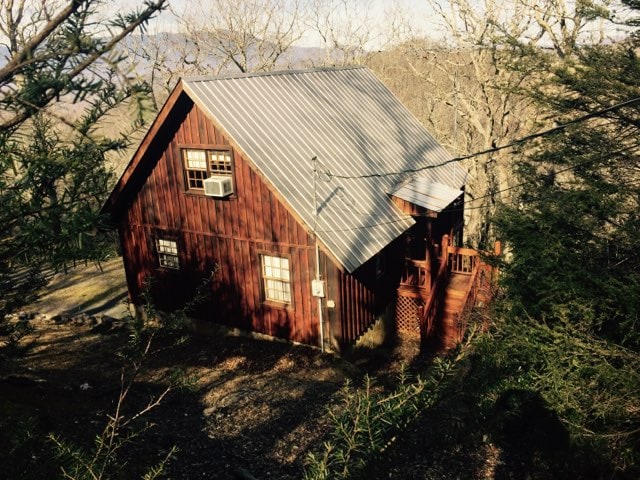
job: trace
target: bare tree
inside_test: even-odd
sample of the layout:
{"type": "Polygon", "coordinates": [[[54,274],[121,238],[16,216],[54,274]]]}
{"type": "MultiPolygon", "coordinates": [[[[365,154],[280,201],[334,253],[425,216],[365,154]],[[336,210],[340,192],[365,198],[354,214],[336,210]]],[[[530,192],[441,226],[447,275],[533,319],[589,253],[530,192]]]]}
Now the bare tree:
{"type": "MultiPolygon", "coordinates": [[[[397,67],[420,89],[403,87],[408,95],[412,95],[420,117],[456,155],[463,155],[505,144],[544,125],[543,113],[534,108],[531,97],[525,93],[544,85],[548,71],[543,68],[552,58],[561,59],[570,56],[580,41],[602,41],[605,37],[603,23],[608,17],[605,2],[567,2],[563,0],[547,0],[542,3],[531,0],[484,0],[480,2],[469,0],[427,0],[440,24],[442,38],[439,42],[419,40],[405,43],[398,51],[403,60],[397,67]]],[[[489,240],[490,232],[486,219],[494,210],[497,203],[509,201],[511,187],[515,181],[512,172],[514,151],[502,151],[487,155],[477,156],[465,161],[469,176],[467,184],[467,242],[481,245],[489,240]]],[[[394,77],[390,71],[382,77],[394,77]]]]}
{"type": "Polygon", "coordinates": [[[156,106],[163,101],[181,76],[244,72],[270,71],[276,68],[287,68],[295,61],[291,56],[293,47],[303,34],[302,20],[305,10],[301,0],[214,0],[207,2],[192,2],[182,10],[172,9],[172,13],[177,25],[176,32],[156,31],[149,35],[136,37],[128,44],[132,63],[145,65],[146,75],[153,87],[156,106]]]}
{"type": "Polygon", "coordinates": [[[177,82],[178,78],[184,74],[191,71],[179,60],[184,57],[186,39],[173,33],[159,30],[157,27],[146,35],[137,35],[130,38],[126,47],[131,68],[143,69],[140,73],[149,83],[151,87],[151,97],[153,104],[153,110],[157,111],[166,99],[177,82]]]}
{"type": "Polygon", "coordinates": [[[19,126],[32,116],[63,96],[70,95],[79,101],[90,89],[90,85],[104,79],[104,70],[119,71],[116,66],[121,61],[116,51],[117,45],[138,28],[145,25],[157,12],[165,8],[169,0],[149,0],[141,10],[122,14],[116,14],[108,21],[95,21],[101,3],[94,0],[65,1],[35,0],[0,0],[0,30],[4,38],[5,57],[0,72],[0,102],[5,111],[0,122],[0,130],[11,129],[19,126]],[[35,82],[48,76],[49,82],[35,82]]]}
{"type": "Polygon", "coordinates": [[[254,71],[269,71],[290,61],[286,56],[295,42],[302,37],[301,21],[302,9],[300,0],[215,0],[189,9],[180,16],[181,25],[191,45],[183,50],[182,62],[187,68],[204,73],[231,71],[247,72],[254,71]]]}
{"type": "Polygon", "coordinates": [[[373,0],[311,0],[306,22],[309,36],[319,41],[323,53],[318,57],[307,60],[314,65],[334,65],[339,66],[368,64],[379,53],[393,45],[401,42],[411,30],[406,13],[398,1],[385,2],[385,9],[380,9],[380,3],[373,0]]]}

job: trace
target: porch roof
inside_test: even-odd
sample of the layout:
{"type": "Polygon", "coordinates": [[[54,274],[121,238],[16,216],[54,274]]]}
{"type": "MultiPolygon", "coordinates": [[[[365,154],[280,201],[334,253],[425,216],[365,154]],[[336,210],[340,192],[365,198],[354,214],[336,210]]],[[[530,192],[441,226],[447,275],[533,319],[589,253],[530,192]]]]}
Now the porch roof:
{"type": "Polygon", "coordinates": [[[440,212],[443,210],[462,194],[462,190],[454,188],[441,183],[431,181],[423,177],[415,177],[402,185],[391,193],[391,195],[434,212],[440,212]]]}

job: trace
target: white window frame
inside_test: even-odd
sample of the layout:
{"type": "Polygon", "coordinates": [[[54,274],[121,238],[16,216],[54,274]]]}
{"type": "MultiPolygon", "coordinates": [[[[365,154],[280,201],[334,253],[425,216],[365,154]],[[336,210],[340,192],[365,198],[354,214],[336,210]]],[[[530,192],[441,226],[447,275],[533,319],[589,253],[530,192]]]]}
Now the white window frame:
{"type": "Polygon", "coordinates": [[[161,237],[156,237],[156,248],[160,267],[168,268],[178,270],[180,269],[178,246],[176,239],[169,239],[161,237]]]}
{"type": "Polygon", "coordinates": [[[205,150],[199,149],[183,149],[183,160],[187,185],[187,190],[192,191],[204,191],[204,186],[202,182],[208,177],[207,164],[207,155],[205,150]],[[193,156],[201,157],[203,158],[191,158],[193,156]]]}
{"type": "Polygon", "coordinates": [[[271,302],[284,305],[292,305],[291,286],[291,267],[289,258],[270,254],[260,254],[261,276],[263,287],[263,294],[265,302],[271,302]]]}

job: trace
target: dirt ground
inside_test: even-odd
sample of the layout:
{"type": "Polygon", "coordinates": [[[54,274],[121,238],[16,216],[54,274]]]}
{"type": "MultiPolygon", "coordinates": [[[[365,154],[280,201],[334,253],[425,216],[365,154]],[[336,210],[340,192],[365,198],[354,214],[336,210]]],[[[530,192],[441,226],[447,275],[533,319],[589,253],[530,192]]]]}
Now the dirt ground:
{"type": "MultiPolygon", "coordinates": [[[[399,343],[395,348],[349,361],[309,347],[243,337],[190,335],[180,344],[166,337],[156,340],[142,370],[125,403],[124,414],[132,415],[161,393],[170,378],[188,379],[188,387],[170,392],[157,407],[139,419],[136,424],[146,429],[123,452],[125,468],[121,478],[129,478],[158,461],[174,446],[179,449],[167,465],[167,478],[250,478],[301,479],[306,453],[320,448],[328,430],[326,410],[338,403],[338,392],[347,378],[359,383],[366,371],[390,380],[402,362],[409,362],[418,349],[411,342],[399,343]]],[[[8,466],[1,475],[11,478],[46,478],[59,475],[59,465],[51,461],[52,443],[41,439],[52,432],[75,445],[89,445],[106,424],[107,416],[115,410],[124,360],[117,354],[130,339],[125,305],[126,291],[120,259],[115,259],[104,264],[101,272],[90,265],[56,277],[41,300],[31,308],[33,331],[15,345],[0,344],[0,430],[0,463],[8,466]],[[16,439],[26,423],[30,438],[16,439]]]]}

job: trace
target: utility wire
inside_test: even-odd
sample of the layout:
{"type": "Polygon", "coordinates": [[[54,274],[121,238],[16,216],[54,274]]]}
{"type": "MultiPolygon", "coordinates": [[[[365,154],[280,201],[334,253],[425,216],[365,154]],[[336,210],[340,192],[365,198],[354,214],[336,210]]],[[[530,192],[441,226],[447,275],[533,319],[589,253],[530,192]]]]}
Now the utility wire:
{"type": "Polygon", "coordinates": [[[522,137],[502,146],[498,146],[476,152],[466,155],[455,157],[436,165],[430,165],[414,168],[401,170],[393,172],[377,172],[368,174],[356,175],[347,175],[333,174],[328,168],[325,173],[329,178],[344,179],[362,179],[392,176],[414,173],[437,168],[453,163],[483,155],[494,153],[506,149],[511,148],[538,138],[553,134],[563,130],[569,126],[589,120],[593,118],[599,117],[607,113],[640,103],[640,97],[636,97],[629,100],[624,101],[603,109],[592,112],[546,130],[522,137]]]}
{"type": "MultiPolygon", "coordinates": [[[[488,194],[471,199],[465,202],[464,207],[458,207],[444,210],[448,213],[482,209],[487,209],[486,205],[469,206],[469,203],[493,196],[503,192],[517,188],[525,185],[530,182],[522,182],[506,188],[492,192],[488,194]]],[[[317,231],[317,233],[336,233],[360,230],[386,225],[405,222],[406,218],[399,218],[380,222],[376,222],[361,226],[341,229],[327,229],[317,231]]],[[[554,172],[556,175],[568,172],[577,168],[601,161],[607,161],[608,158],[598,157],[600,158],[590,159],[554,172]]],[[[530,196],[527,200],[537,200],[547,198],[551,195],[545,192],[530,196]]],[[[508,201],[498,201],[502,205],[513,205],[527,203],[519,199],[508,201]]],[[[630,149],[626,148],[615,153],[623,153],[630,149]]],[[[559,183],[560,186],[565,182],[559,183]]],[[[363,212],[355,212],[361,214],[363,212]]]]}
{"type": "MultiPolygon", "coordinates": [[[[320,174],[324,173],[329,178],[324,182],[329,182],[332,178],[349,179],[380,177],[416,172],[448,164],[454,162],[502,150],[544,136],[560,131],[571,125],[586,121],[612,111],[628,106],[640,103],[640,96],[577,118],[547,130],[526,136],[502,146],[473,153],[465,156],[457,157],[437,166],[428,166],[415,169],[409,169],[397,172],[379,173],[357,176],[333,175],[324,164],[318,162],[325,168],[325,172],[316,172],[320,174]]],[[[529,182],[522,182],[493,192],[471,199],[461,208],[447,209],[447,212],[452,212],[472,210],[486,208],[485,204],[471,207],[467,204],[523,186],[529,182]]],[[[404,222],[404,217],[390,221],[378,222],[351,228],[320,230],[315,233],[335,233],[359,230],[385,225],[404,222]]],[[[555,174],[561,174],[598,161],[607,160],[604,158],[595,158],[558,170],[555,174]]],[[[510,202],[500,202],[504,204],[522,203],[519,200],[510,202]]],[[[532,198],[544,198],[543,194],[532,198]]],[[[623,149],[621,153],[628,149],[623,149]]]]}
{"type": "MultiPolygon", "coordinates": [[[[624,148],[615,152],[611,152],[609,156],[605,158],[603,157],[592,158],[553,172],[556,175],[568,172],[575,169],[586,166],[590,164],[599,162],[600,161],[608,161],[613,153],[617,154],[621,154],[638,147],[634,146],[628,148],[624,148]]],[[[498,190],[494,191],[484,195],[470,199],[465,205],[468,203],[483,199],[489,197],[526,185],[530,181],[526,181],[498,190]]],[[[481,206],[477,207],[469,207],[466,209],[484,208],[481,206]]]]}

